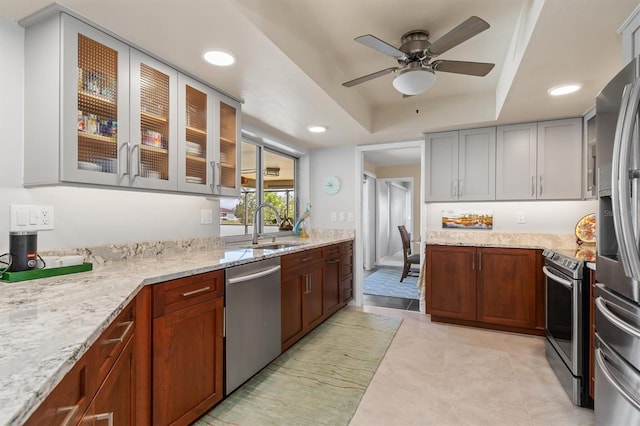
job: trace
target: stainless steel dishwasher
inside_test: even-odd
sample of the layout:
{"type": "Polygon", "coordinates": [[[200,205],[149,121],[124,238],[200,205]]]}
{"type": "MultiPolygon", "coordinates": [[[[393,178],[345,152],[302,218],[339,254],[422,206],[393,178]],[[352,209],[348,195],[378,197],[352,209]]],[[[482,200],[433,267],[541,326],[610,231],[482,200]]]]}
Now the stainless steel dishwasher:
{"type": "Polygon", "coordinates": [[[228,395],[279,355],[281,351],[281,312],[280,257],[255,262],[226,269],[226,285],[225,294],[226,300],[225,317],[226,339],[226,394],[228,395]]]}

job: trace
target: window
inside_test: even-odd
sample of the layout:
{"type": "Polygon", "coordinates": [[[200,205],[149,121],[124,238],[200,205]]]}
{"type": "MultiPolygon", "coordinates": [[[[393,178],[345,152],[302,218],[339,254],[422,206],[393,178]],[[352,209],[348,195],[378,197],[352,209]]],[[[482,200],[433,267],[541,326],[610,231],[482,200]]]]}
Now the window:
{"type": "MultiPolygon", "coordinates": [[[[254,214],[257,204],[256,200],[273,205],[277,210],[282,219],[289,219],[293,224],[296,216],[296,178],[297,158],[277,152],[259,143],[245,138],[242,142],[241,161],[241,197],[232,199],[223,198],[220,202],[220,236],[239,236],[252,234],[254,225],[254,214]]],[[[258,224],[258,233],[273,233],[280,232],[279,225],[274,210],[264,207],[260,212],[260,220],[258,224]]]]}

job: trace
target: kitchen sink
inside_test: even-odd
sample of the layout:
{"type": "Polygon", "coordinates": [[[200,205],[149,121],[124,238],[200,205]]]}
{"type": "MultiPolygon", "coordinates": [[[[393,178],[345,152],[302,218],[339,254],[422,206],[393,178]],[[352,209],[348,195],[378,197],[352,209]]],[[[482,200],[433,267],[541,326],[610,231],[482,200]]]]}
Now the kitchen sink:
{"type": "Polygon", "coordinates": [[[271,243],[252,245],[244,247],[244,248],[255,249],[282,249],[286,248],[295,247],[301,245],[300,243],[293,243],[282,242],[278,243],[271,243]]]}

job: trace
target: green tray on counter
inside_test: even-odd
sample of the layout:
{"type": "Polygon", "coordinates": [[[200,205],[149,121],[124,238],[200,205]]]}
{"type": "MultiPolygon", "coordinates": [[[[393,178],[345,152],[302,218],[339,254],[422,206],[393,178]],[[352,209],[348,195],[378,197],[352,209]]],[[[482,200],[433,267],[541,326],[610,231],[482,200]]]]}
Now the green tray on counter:
{"type": "Polygon", "coordinates": [[[3,273],[0,280],[6,282],[17,282],[36,279],[76,273],[89,271],[92,270],[92,263],[81,263],[83,264],[58,267],[24,271],[14,272],[10,272],[8,271],[3,273]]]}

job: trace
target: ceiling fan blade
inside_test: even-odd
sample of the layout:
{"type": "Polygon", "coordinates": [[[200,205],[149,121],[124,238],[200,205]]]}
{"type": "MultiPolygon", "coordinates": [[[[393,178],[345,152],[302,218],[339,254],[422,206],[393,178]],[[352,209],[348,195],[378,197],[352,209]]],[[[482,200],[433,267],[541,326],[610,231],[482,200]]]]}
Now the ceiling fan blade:
{"type": "Polygon", "coordinates": [[[384,75],[392,73],[398,69],[398,67],[393,67],[375,72],[346,82],[341,85],[347,87],[351,87],[357,85],[384,75]]]}
{"type": "Polygon", "coordinates": [[[472,16],[434,42],[425,50],[429,56],[436,56],[441,54],[458,45],[485,30],[489,28],[490,26],[487,22],[476,16],[472,16]]]}
{"type": "Polygon", "coordinates": [[[491,63],[472,62],[462,61],[439,60],[431,63],[432,68],[436,71],[463,74],[477,76],[485,76],[494,68],[495,64],[491,63]]]}
{"type": "Polygon", "coordinates": [[[379,52],[392,57],[397,58],[404,58],[406,57],[405,53],[395,47],[372,35],[368,34],[355,38],[354,40],[379,52]]]}

